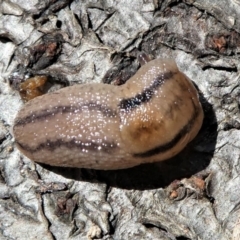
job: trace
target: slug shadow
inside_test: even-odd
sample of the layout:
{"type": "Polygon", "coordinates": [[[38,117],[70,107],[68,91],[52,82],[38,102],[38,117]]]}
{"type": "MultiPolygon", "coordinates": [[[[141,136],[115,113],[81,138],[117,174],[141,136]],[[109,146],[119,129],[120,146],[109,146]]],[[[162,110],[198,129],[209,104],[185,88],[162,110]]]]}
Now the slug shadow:
{"type": "Polygon", "coordinates": [[[112,187],[117,187],[125,189],[136,189],[140,190],[160,188],[168,185],[175,180],[183,178],[187,178],[205,169],[209,164],[212,158],[215,148],[217,136],[217,124],[216,117],[211,105],[207,101],[200,92],[200,100],[202,104],[205,116],[202,127],[197,137],[179,154],[173,158],[162,162],[142,165],[128,169],[107,171],[86,169],[69,168],[53,167],[44,165],[44,167],[67,178],[83,181],[105,183],[112,187]]]}

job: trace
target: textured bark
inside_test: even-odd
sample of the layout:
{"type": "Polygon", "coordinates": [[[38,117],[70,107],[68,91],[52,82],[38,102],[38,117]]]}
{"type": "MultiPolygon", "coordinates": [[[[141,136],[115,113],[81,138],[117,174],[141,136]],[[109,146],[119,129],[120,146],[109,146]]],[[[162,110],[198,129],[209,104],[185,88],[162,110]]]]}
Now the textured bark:
{"type": "Polygon", "coordinates": [[[188,0],[178,1],[174,0],[158,1],[154,0],[86,1],[75,0],[47,1],[0,0],[0,177],[0,239],[155,239],[174,240],[187,239],[218,240],[239,239],[240,163],[240,123],[239,119],[240,97],[239,77],[240,29],[240,0],[188,0]],[[173,159],[161,163],[144,165],[130,169],[115,171],[98,171],[82,169],[67,169],[38,165],[21,155],[15,147],[11,129],[15,115],[23,103],[17,90],[18,84],[29,76],[46,75],[51,79],[50,92],[67,84],[73,85],[88,82],[123,83],[137,70],[139,64],[136,58],[141,50],[156,58],[174,58],[181,70],[194,81],[200,92],[205,115],[203,126],[197,138],[183,151],[173,159]]]}

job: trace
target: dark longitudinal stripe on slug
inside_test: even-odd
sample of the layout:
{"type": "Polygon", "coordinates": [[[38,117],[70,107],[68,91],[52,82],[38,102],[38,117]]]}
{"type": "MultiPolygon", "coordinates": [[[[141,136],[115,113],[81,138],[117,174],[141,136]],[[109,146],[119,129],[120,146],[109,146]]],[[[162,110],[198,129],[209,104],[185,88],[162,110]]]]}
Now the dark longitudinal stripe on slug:
{"type": "Polygon", "coordinates": [[[143,153],[138,153],[133,155],[133,156],[138,157],[145,158],[153,156],[158,154],[163,153],[173,148],[190,130],[191,132],[191,128],[192,128],[195,121],[199,114],[199,110],[192,101],[194,109],[194,111],[191,118],[188,122],[178,133],[171,141],[165,144],[152,149],[143,153]]]}
{"type": "Polygon", "coordinates": [[[153,96],[155,91],[161,86],[168,80],[172,78],[175,73],[175,72],[170,71],[168,72],[162,73],[157,76],[154,80],[152,84],[142,92],[139,94],[138,94],[131,98],[121,100],[120,105],[119,103],[120,108],[126,110],[130,110],[135,108],[142,104],[142,103],[149,102],[153,96]]]}
{"type": "Polygon", "coordinates": [[[45,149],[51,151],[63,146],[69,149],[76,149],[76,148],[80,151],[84,150],[82,149],[89,151],[100,151],[104,152],[111,153],[117,148],[118,148],[117,144],[113,142],[104,142],[101,144],[90,142],[84,143],[86,142],[76,142],[74,139],[70,141],[64,141],[60,139],[58,139],[54,141],[46,140],[45,142],[41,143],[36,147],[31,147],[25,144],[19,143],[21,142],[16,142],[22,149],[27,151],[31,153],[34,153],[41,150],[45,149]],[[100,150],[98,149],[101,148],[100,150]]]}
{"type": "Polygon", "coordinates": [[[53,116],[56,114],[61,113],[65,114],[66,113],[77,113],[81,112],[84,108],[86,108],[90,111],[99,111],[105,116],[111,118],[116,117],[117,115],[116,111],[103,105],[95,103],[96,102],[89,102],[83,104],[76,107],[68,106],[60,106],[54,107],[50,110],[42,110],[38,112],[32,113],[24,118],[18,119],[14,126],[18,126],[23,125],[33,122],[40,121],[44,120],[49,117],[53,116]]]}

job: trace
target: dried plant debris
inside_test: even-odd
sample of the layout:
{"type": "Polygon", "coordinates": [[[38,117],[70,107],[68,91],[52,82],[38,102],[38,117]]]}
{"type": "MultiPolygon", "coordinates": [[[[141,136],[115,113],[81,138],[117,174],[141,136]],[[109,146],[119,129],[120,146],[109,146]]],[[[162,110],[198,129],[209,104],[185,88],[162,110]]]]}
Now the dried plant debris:
{"type": "Polygon", "coordinates": [[[20,94],[22,98],[24,101],[28,101],[38,96],[40,96],[44,94],[44,87],[47,81],[47,77],[45,76],[35,76],[35,77],[27,79],[26,81],[20,84],[20,94]]]}
{"type": "Polygon", "coordinates": [[[142,1],[136,0],[104,1],[56,0],[46,1],[0,0],[0,190],[0,239],[161,239],[168,240],[187,239],[218,240],[239,240],[240,158],[240,88],[239,84],[240,18],[240,1],[236,0],[187,0],[183,1],[173,0],[160,1],[152,0],[142,1]],[[15,148],[11,130],[13,121],[23,103],[18,92],[30,92],[27,99],[63,86],[101,81],[107,84],[121,85],[136,72],[139,66],[137,55],[143,51],[155,58],[174,58],[180,70],[193,80],[199,91],[205,116],[202,128],[197,138],[175,158],[161,163],[144,165],[131,169],[111,171],[98,171],[82,169],[57,168],[37,165],[20,154],[15,148]],[[38,82],[40,75],[48,79],[46,88],[42,81],[38,82]],[[28,87],[28,78],[33,78],[28,87]]]}

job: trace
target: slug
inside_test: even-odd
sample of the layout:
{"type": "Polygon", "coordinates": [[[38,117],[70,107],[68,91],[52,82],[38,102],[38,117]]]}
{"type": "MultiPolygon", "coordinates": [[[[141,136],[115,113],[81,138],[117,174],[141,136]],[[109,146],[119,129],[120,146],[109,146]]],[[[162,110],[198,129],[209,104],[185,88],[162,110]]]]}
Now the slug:
{"type": "Polygon", "coordinates": [[[141,164],[165,160],[174,156],[182,150],[197,134],[201,127],[203,119],[203,111],[199,100],[197,91],[187,76],[180,72],[174,60],[155,59],[151,61],[142,59],[143,66],[123,85],[117,86],[99,83],[77,85],[64,88],[52,93],[45,94],[27,102],[19,112],[14,123],[13,129],[16,145],[21,152],[29,158],[34,161],[55,166],[86,168],[108,170],[128,168],[141,164]]]}

